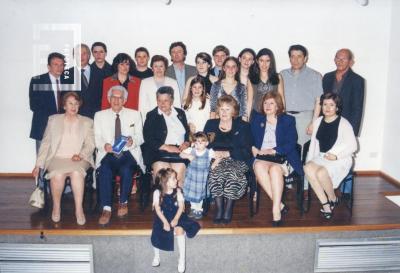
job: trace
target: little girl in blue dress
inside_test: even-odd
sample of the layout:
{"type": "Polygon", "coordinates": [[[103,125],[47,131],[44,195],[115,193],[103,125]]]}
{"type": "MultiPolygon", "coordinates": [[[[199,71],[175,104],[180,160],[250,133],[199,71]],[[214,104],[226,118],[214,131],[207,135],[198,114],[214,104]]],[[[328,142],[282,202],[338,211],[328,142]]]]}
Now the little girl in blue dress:
{"type": "Polygon", "coordinates": [[[207,149],[208,144],[209,144],[207,135],[203,132],[196,132],[193,136],[194,147],[185,150],[179,155],[183,158],[189,159],[191,161],[186,170],[183,192],[185,200],[190,202],[191,206],[191,211],[188,216],[197,220],[202,219],[202,207],[203,201],[207,196],[207,180],[211,161],[214,156],[214,153],[212,149],[207,149]]]}
{"type": "Polygon", "coordinates": [[[185,232],[188,237],[192,238],[196,235],[200,228],[200,225],[196,222],[187,217],[187,216],[184,212],[184,199],[181,189],[177,187],[177,174],[172,168],[166,168],[159,171],[156,176],[155,183],[158,189],[154,191],[153,198],[153,207],[156,213],[154,220],[151,241],[154,248],[154,258],[152,264],[153,268],[160,265],[160,257],[159,250],[172,251],[174,250],[174,234],[176,235],[179,253],[178,268],[178,272],[185,272],[185,232]]]}

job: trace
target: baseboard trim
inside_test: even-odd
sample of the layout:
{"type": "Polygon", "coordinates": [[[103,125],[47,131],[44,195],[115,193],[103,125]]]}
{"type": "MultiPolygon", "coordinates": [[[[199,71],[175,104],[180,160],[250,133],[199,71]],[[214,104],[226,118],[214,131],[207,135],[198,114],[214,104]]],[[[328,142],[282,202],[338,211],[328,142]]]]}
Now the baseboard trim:
{"type": "Polygon", "coordinates": [[[381,171],[380,174],[381,177],[386,180],[392,184],[396,186],[400,186],[400,181],[387,174],[386,173],[381,171]]]}
{"type": "Polygon", "coordinates": [[[30,173],[0,173],[0,177],[9,178],[33,178],[32,174],[30,173]]]}
{"type": "Polygon", "coordinates": [[[368,177],[371,176],[381,176],[381,171],[375,170],[357,170],[356,172],[355,170],[355,175],[358,176],[368,177]]]}

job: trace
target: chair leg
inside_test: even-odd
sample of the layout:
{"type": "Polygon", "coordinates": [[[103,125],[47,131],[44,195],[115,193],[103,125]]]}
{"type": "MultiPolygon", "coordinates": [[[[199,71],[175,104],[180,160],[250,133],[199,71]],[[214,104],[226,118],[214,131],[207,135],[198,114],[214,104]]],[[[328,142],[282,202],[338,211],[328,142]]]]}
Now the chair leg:
{"type": "Polygon", "coordinates": [[[255,211],[256,215],[259,211],[260,199],[261,199],[260,192],[260,187],[258,187],[257,183],[256,186],[257,184],[256,189],[257,196],[256,203],[256,213],[255,211]]]}
{"type": "MultiPolygon", "coordinates": [[[[310,210],[311,202],[311,198],[312,194],[311,193],[312,189],[309,185],[307,192],[307,204],[305,208],[304,206],[304,212],[306,213],[310,210]]],[[[304,188],[304,183],[303,186],[304,188]]]]}
{"type": "Polygon", "coordinates": [[[299,176],[297,180],[297,204],[299,208],[301,216],[302,215],[304,214],[304,178],[301,176],[299,176]]]}
{"type": "Polygon", "coordinates": [[[247,176],[248,184],[250,189],[249,194],[248,201],[249,207],[249,211],[250,217],[253,217],[257,212],[258,214],[259,199],[259,195],[257,191],[257,182],[253,173],[251,172],[249,172],[247,176]],[[254,212],[254,204],[253,199],[256,192],[257,192],[257,199],[258,205],[256,202],[256,212],[254,212]]]}

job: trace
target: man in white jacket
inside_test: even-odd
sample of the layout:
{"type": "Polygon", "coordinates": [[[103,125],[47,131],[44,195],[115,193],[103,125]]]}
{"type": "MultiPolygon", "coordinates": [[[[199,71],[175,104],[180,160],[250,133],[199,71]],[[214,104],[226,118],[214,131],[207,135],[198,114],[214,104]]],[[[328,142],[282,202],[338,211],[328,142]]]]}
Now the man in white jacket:
{"type": "Polygon", "coordinates": [[[111,217],[113,176],[117,173],[121,178],[121,190],[118,211],[118,217],[126,216],[128,212],[128,196],[132,181],[133,172],[139,165],[144,172],[145,168],[143,162],[140,146],[143,142],[141,114],[137,111],[123,107],[128,97],[128,91],[122,86],[113,86],[108,92],[108,99],[112,108],[96,112],[94,119],[95,142],[97,150],[96,165],[99,171],[99,183],[100,201],[103,211],[99,221],[99,225],[107,225],[111,217]],[[126,145],[119,154],[114,144],[119,143],[122,138],[126,138],[126,145]]]}

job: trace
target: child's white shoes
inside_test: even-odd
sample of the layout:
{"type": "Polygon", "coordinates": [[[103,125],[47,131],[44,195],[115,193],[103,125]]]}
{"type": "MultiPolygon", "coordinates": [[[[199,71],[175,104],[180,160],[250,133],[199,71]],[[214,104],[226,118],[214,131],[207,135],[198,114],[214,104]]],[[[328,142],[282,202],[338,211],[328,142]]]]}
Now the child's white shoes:
{"type": "Polygon", "coordinates": [[[152,266],[155,267],[161,266],[160,265],[160,258],[158,257],[154,257],[152,262],[152,266]]]}
{"type": "Polygon", "coordinates": [[[179,259],[178,264],[178,273],[184,273],[185,271],[185,260],[183,259],[179,259]]]}

